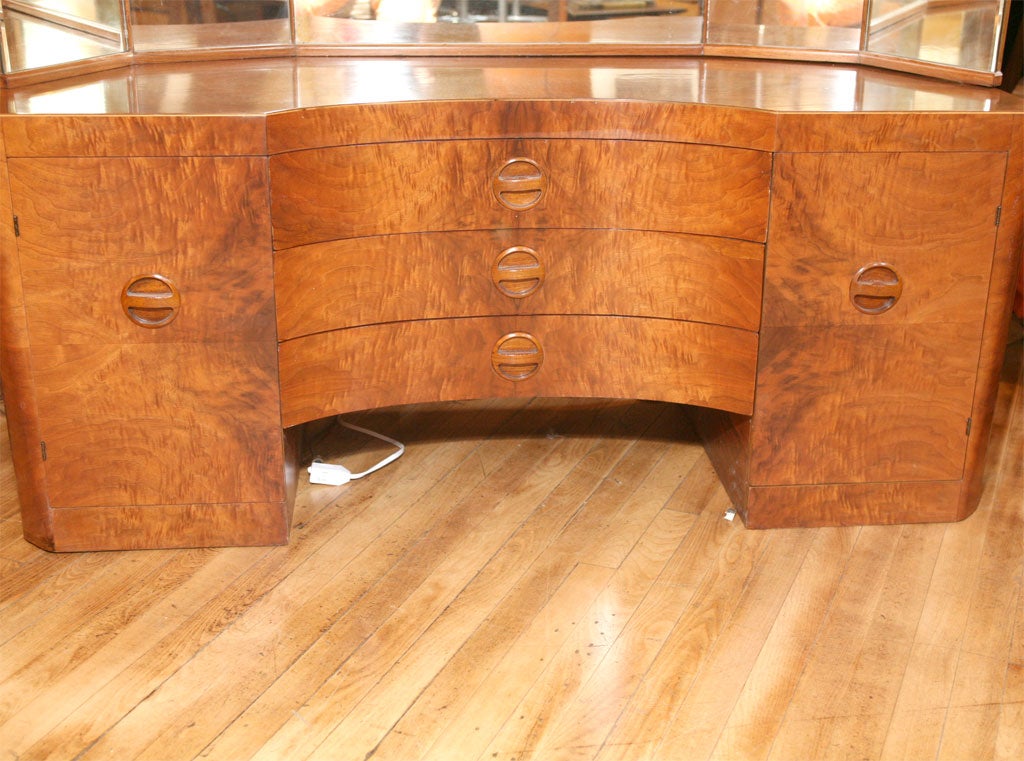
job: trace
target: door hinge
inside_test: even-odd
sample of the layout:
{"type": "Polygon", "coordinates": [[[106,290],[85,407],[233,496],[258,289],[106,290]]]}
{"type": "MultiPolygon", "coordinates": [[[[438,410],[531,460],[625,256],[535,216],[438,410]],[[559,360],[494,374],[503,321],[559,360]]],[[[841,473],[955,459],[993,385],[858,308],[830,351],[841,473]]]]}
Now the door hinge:
{"type": "Polygon", "coordinates": [[[971,432],[973,419],[968,417],[966,424],[966,428],[965,435],[969,437],[971,432]]]}
{"type": "Polygon", "coordinates": [[[1001,205],[997,207],[995,217],[995,226],[999,226],[1001,221],[1001,217],[1002,209],[1001,205]]]}
{"type": "Polygon", "coordinates": [[[13,216],[13,224],[15,237],[20,237],[20,230],[19,219],[17,215],[13,216]]]}
{"type": "Polygon", "coordinates": [[[45,440],[40,442],[42,461],[46,462],[47,458],[47,450],[45,440]]]}

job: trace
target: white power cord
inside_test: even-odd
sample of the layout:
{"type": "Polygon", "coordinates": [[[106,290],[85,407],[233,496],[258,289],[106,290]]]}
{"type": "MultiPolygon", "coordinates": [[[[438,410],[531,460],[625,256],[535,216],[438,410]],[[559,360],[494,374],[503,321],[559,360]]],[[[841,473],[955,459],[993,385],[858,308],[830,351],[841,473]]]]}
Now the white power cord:
{"type": "Polygon", "coordinates": [[[389,437],[347,422],[338,420],[342,426],[392,444],[397,450],[366,470],[358,473],[353,473],[341,465],[326,463],[319,458],[315,458],[308,469],[310,484],[342,485],[352,480],[362,478],[380,469],[393,462],[403,455],[406,447],[401,443],[389,437]]]}

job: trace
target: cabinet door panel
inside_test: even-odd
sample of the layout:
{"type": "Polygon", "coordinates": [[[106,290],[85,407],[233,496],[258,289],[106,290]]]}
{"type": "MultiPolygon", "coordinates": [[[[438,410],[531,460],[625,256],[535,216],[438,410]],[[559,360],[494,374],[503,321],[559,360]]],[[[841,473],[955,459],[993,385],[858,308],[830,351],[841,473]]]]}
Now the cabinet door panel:
{"type": "Polygon", "coordinates": [[[776,157],[771,230],[766,263],[764,325],[866,325],[946,322],[975,323],[983,319],[996,234],[996,218],[1007,160],[1004,153],[790,154],[776,157]],[[888,264],[900,277],[902,292],[893,307],[883,313],[865,314],[851,303],[851,282],[860,269],[878,263],[888,264]]]}
{"type": "MultiPolygon", "coordinates": [[[[521,227],[623,228],[716,235],[763,242],[767,223],[770,154],[746,149],[665,142],[525,139],[521,140],[440,141],[334,147],[279,155],[270,158],[275,245],[278,249],[342,238],[411,232],[521,227]],[[533,207],[507,208],[496,199],[496,178],[509,160],[524,158],[537,163],[535,173],[546,186],[533,207]]],[[[531,183],[529,168],[521,165],[503,187],[511,189],[519,182],[531,183]]],[[[529,192],[513,190],[514,197],[525,202],[529,192]]]]}
{"type": "Polygon", "coordinates": [[[10,183],[19,224],[18,252],[22,268],[31,357],[50,506],[64,508],[268,502],[283,500],[284,451],[280,423],[266,160],[251,157],[13,159],[10,183]],[[150,328],[133,323],[123,310],[122,291],[134,278],[159,274],[175,285],[180,301],[175,318],[164,327],[150,328]]]}
{"type": "Polygon", "coordinates": [[[46,449],[46,474],[51,506],[62,507],[270,501],[284,499],[282,438],[277,393],[275,344],[243,343],[221,344],[198,344],[42,346],[33,349],[32,358],[40,412],[40,430],[46,449]]]}
{"type": "Polygon", "coordinates": [[[10,163],[12,187],[21,235],[18,244],[25,284],[25,298],[33,344],[217,341],[233,336],[241,340],[275,340],[269,218],[266,190],[266,161],[260,158],[13,159],[10,163]],[[134,277],[160,273],[180,290],[181,306],[177,318],[161,329],[141,328],[129,321],[122,310],[121,291],[134,277]]]}
{"type": "Polygon", "coordinates": [[[980,325],[938,325],[814,328],[769,328],[762,330],[754,424],[751,429],[751,484],[807,484],[839,482],[958,479],[962,477],[978,356],[980,325]],[[975,347],[971,350],[949,352],[950,346],[975,347]]]}

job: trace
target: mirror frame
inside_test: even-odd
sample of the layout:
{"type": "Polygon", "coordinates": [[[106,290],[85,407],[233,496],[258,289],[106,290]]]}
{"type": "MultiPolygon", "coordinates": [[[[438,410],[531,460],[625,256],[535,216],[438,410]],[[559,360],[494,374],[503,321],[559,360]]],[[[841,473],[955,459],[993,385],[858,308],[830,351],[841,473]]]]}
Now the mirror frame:
{"type": "MultiPolygon", "coordinates": [[[[52,80],[144,63],[290,56],[343,57],[445,56],[586,56],[590,57],[653,56],[696,56],[858,64],[974,85],[998,86],[1003,78],[998,64],[1002,59],[1011,0],[992,0],[1002,3],[1001,20],[993,54],[994,67],[990,72],[869,50],[869,28],[873,0],[865,0],[860,27],[858,49],[845,50],[761,45],[725,44],[709,41],[709,9],[714,0],[703,0],[700,42],[690,43],[642,43],[506,41],[442,43],[396,41],[392,42],[327,44],[297,42],[294,0],[288,0],[289,42],[282,44],[179,47],[157,50],[135,50],[133,26],[127,0],[120,0],[125,52],[32,69],[0,74],[0,82],[4,88],[43,83],[52,80]]],[[[921,0],[922,7],[948,7],[951,0],[921,0]]],[[[7,38],[3,33],[3,57],[7,60],[7,38]]],[[[3,11],[0,7],[0,32],[3,32],[3,11]]]]}

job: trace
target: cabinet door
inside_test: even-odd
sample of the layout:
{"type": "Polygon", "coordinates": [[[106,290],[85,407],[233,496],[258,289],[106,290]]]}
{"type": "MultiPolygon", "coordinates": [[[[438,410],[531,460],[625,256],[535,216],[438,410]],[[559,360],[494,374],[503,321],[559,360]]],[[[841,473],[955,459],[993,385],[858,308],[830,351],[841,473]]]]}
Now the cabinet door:
{"type": "Polygon", "coordinates": [[[912,480],[954,480],[962,477],[996,230],[997,211],[1005,168],[1004,153],[796,154],[777,156],[773,189],[772,223],[766,257],[765,297],[755,413],[751,433],[751,484],[801,484],[912,480]]]}
{"type": "Polygon", "coordinates": [[[276,376],[277,369],[265,160],[246,158],[11,159],[11,188],[21,233],[18,239],[49,500],[53,508],[266,502],[284,499],[283,450],[276,376]]]}

